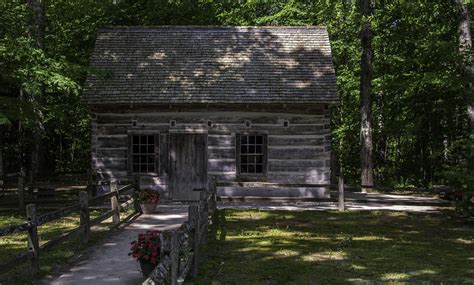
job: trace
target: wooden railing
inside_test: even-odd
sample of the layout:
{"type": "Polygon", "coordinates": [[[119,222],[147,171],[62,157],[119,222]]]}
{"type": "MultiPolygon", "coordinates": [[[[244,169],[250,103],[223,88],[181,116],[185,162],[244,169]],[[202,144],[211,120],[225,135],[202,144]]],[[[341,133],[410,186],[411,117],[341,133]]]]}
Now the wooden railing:
{"type": "Polygon", "coordinates": [[[178,229],[172,230],[168,230],[161,232],[161,237],[160,262],[148,278],[143,283],[143,285],[154,284],[182,284],[188,275],[197,276],[200,256],[199,248],[207,242],[209,226],[212,222],[213,217],[216,217],[217,196],[216,192],[217,188],[217,184],[215,178],[209,183],[208,191],[201,191],[200,195],[200,199],[198,203],[190,205],[188,209],[188,220],[183,223],[178,229]]]}
{"type": "Polygon", "coordinates": [[[140,211],[138,204],[133,197],[120,205],[118,197],[128,191],[138,191],[139,187],[137,182],[125,186],[119,189],[116,182],[110,182],[111,192],[93,198],[89,198],[89,194],[85,191],[81,191],[79,197],[79,202],[52,212],[41,215],[37,215],[36,204],[30,204],[26,206],[27,219],[25,223],[18,225],[12,225],[0,229],[0,237],[15,234],[21,232],[26,232],[28,239],[28,247],[26,252],[7,262],[0,264],[0,274],[11,270],[19,265],[29,261],[31,270],[33,274],[39,271],[39,259],[40,253],[60,244],[67,239],[74,236],[81,236],[82,242],[86,243],[89,241],[91,233],[91,227],[98,224],[111,217],[114,224],[120,223],[120,210],[133,206],[136,211],[140,211]],[[80,213],[80,225],[73,230],[61,234],[58,238],[51,240],[40,246],[38,236],[38,227],[55,220],[59,219],[77,211],[80,213]],[[105,199],[110,199],[111,209],[99,216],[91,220],[90,215],[90,205],[93,203],[103,203],[105,199]]]}

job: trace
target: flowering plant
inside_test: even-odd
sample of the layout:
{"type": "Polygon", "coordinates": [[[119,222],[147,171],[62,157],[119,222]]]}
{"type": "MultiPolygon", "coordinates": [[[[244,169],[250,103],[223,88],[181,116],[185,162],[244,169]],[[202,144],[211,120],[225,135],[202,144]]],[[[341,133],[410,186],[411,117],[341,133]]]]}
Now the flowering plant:
{"type": "Polygon", "coordinates": [[[148,231],[144,234],[139,234],[138,239],[131,242],[132,247],[131,248],[129,255],[133,256],[136,260],[141,261],[149,262],[155,265],[159,263],[160,249],[160,233],[157,229],[153,231],[148,231]]]}
{"type": "Polygon", "coordinates": [[[138,200],[142,202],[158,202],[160,199],[160,194],[157,192],[153,190],[149,189],[144,189],[146,190],[139,191],[137,197],[138,195],[138,200]]]}

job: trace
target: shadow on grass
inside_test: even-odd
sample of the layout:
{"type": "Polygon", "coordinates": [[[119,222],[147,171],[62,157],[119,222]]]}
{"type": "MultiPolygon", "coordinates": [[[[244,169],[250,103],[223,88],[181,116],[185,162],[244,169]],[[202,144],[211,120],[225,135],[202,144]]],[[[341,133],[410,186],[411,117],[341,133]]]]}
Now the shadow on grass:
{"type": "MultiPolygon", "coordinates": [[[[72,238],[68,239],[59,245],[45,252],[40,252],[40,273],[35,276],[29,274],[29,263],[20,264],[14,269],[6,273],[0,275],[0,284],[30,284],[35,278],[39,278],[49,273],[53,270],[67,265],[70,260],[88,248],[98,243],[105,237],[109,235],[109,230],[116,227],[109,219],[92,229],[93,233],[90,240],[87,244],[83,244],[80,238],[72,238]]],[[[74,213],[63,218],[55,220],[38,227],[38,232],[41,245],[53,239],[58,238],[61,234],[79,227],[79,214],[74,213]]],[[[0,263],[6,262],[27,251],[27,237],[25,232],[0,238],[0,263]]],[[[3,222],[2,226],[6,226],[9,224],[18,224],[24,222],[24,217],[20,213],[4,212],[0,212],[0,216],[3,222]]],[[[121,213],[122,219],[122,226],[126,225],[136,217],[132,212],[127,210],[121,213]]],[[[99,216],[109,209],[99,209],[90,211],[91,219],[99,216]]]]}
{"type": "Polygon", "coordinates": [[[397,212],[356,212],[274,211],[247,211],[225,210],[221,215],[219,228],[215,231],[220,238],[212,239],[203,251],[206,255],[199,275],[193,282],[199,284],[208,284],[214,281],[225,284],[266,283],[276,284],[289,283],[344,283],[360,280],[383,281],[438,281],[467,282],[474,280],[474,227],[450,219],[446,215],[397,212]]]}

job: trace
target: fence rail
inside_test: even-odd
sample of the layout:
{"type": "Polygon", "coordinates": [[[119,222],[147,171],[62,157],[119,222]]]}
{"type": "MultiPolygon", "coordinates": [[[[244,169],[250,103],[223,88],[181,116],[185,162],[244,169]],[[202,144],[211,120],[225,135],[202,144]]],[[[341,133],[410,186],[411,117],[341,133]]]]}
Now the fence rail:
{"type": "Polygon", "coordinates": [[[188,220],[181,224],[179,228],[174,230],[166,230],[161,233],[160,263],[155,268],[148,278],[143,283],[143,285],[160,284],[182,284],[188,275],[196,276],[198,272],[199,259],[200,255],[199,248],[207,242],[207,238],[209,226],[212,222],[212,218],[215,217],[217,201],[217,183],[214,178],[209,184],[207,191],[201,191],[199,202],[188,206],[188,220]]]}
{"type": "Polygon", "coordinates": [[[57,245],[74,236],[82,236],[82,242],[87,243],[90,238],[90,230],[91,226],[98,224],[111,217],[114,224],[120,223],[120,210],[133,206],[136,212],[140,210],[136,201],[132,198],[121,204],[118,201],[120,195],[130,190],[139,191],[138,181],[134,182],[119,189],[116,182],[111,182],[111,192],[90,199],[87,191],[81,191],[79,197],[79,202],[52,212],[37,216],[35,204],[26,205],[27,219],[25,223],[18,225],[12,225],[0,229],[0,237],[15,234],[21,232],[27,232],[28,244],[27,252],[21,254],[11,260],[0,265],[0,274],[4,273],[13,269],[19,265],[29,261],[32,275],[39,271],[39,258],[40,252],[47,250],[57,245]],[[38,226],[40,226],[63,217],[78,210],[80,214],[80,224],[77,228],[61,234],[58,238],[51,240],[40,246],[38,238],[38,226]],[[106,199],[110,199],[111,205],[111,209],[105,213],[94,219],[90,220],[90,204],[104,201],[106,199]]]}

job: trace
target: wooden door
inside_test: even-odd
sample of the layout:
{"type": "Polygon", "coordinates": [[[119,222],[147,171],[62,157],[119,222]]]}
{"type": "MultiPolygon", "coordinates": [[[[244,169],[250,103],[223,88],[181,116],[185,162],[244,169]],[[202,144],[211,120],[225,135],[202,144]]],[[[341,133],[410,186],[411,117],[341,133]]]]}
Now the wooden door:
{"type": "Polygon", "coordinates": [[[188,201],[193,200],[198,200],[200,195],[198,191],[192,191],[195,189],[205,189],[207,182],[207,134],[170,133],[170,179],[172,195],[173,200],[184,200],[188,201]]]}

